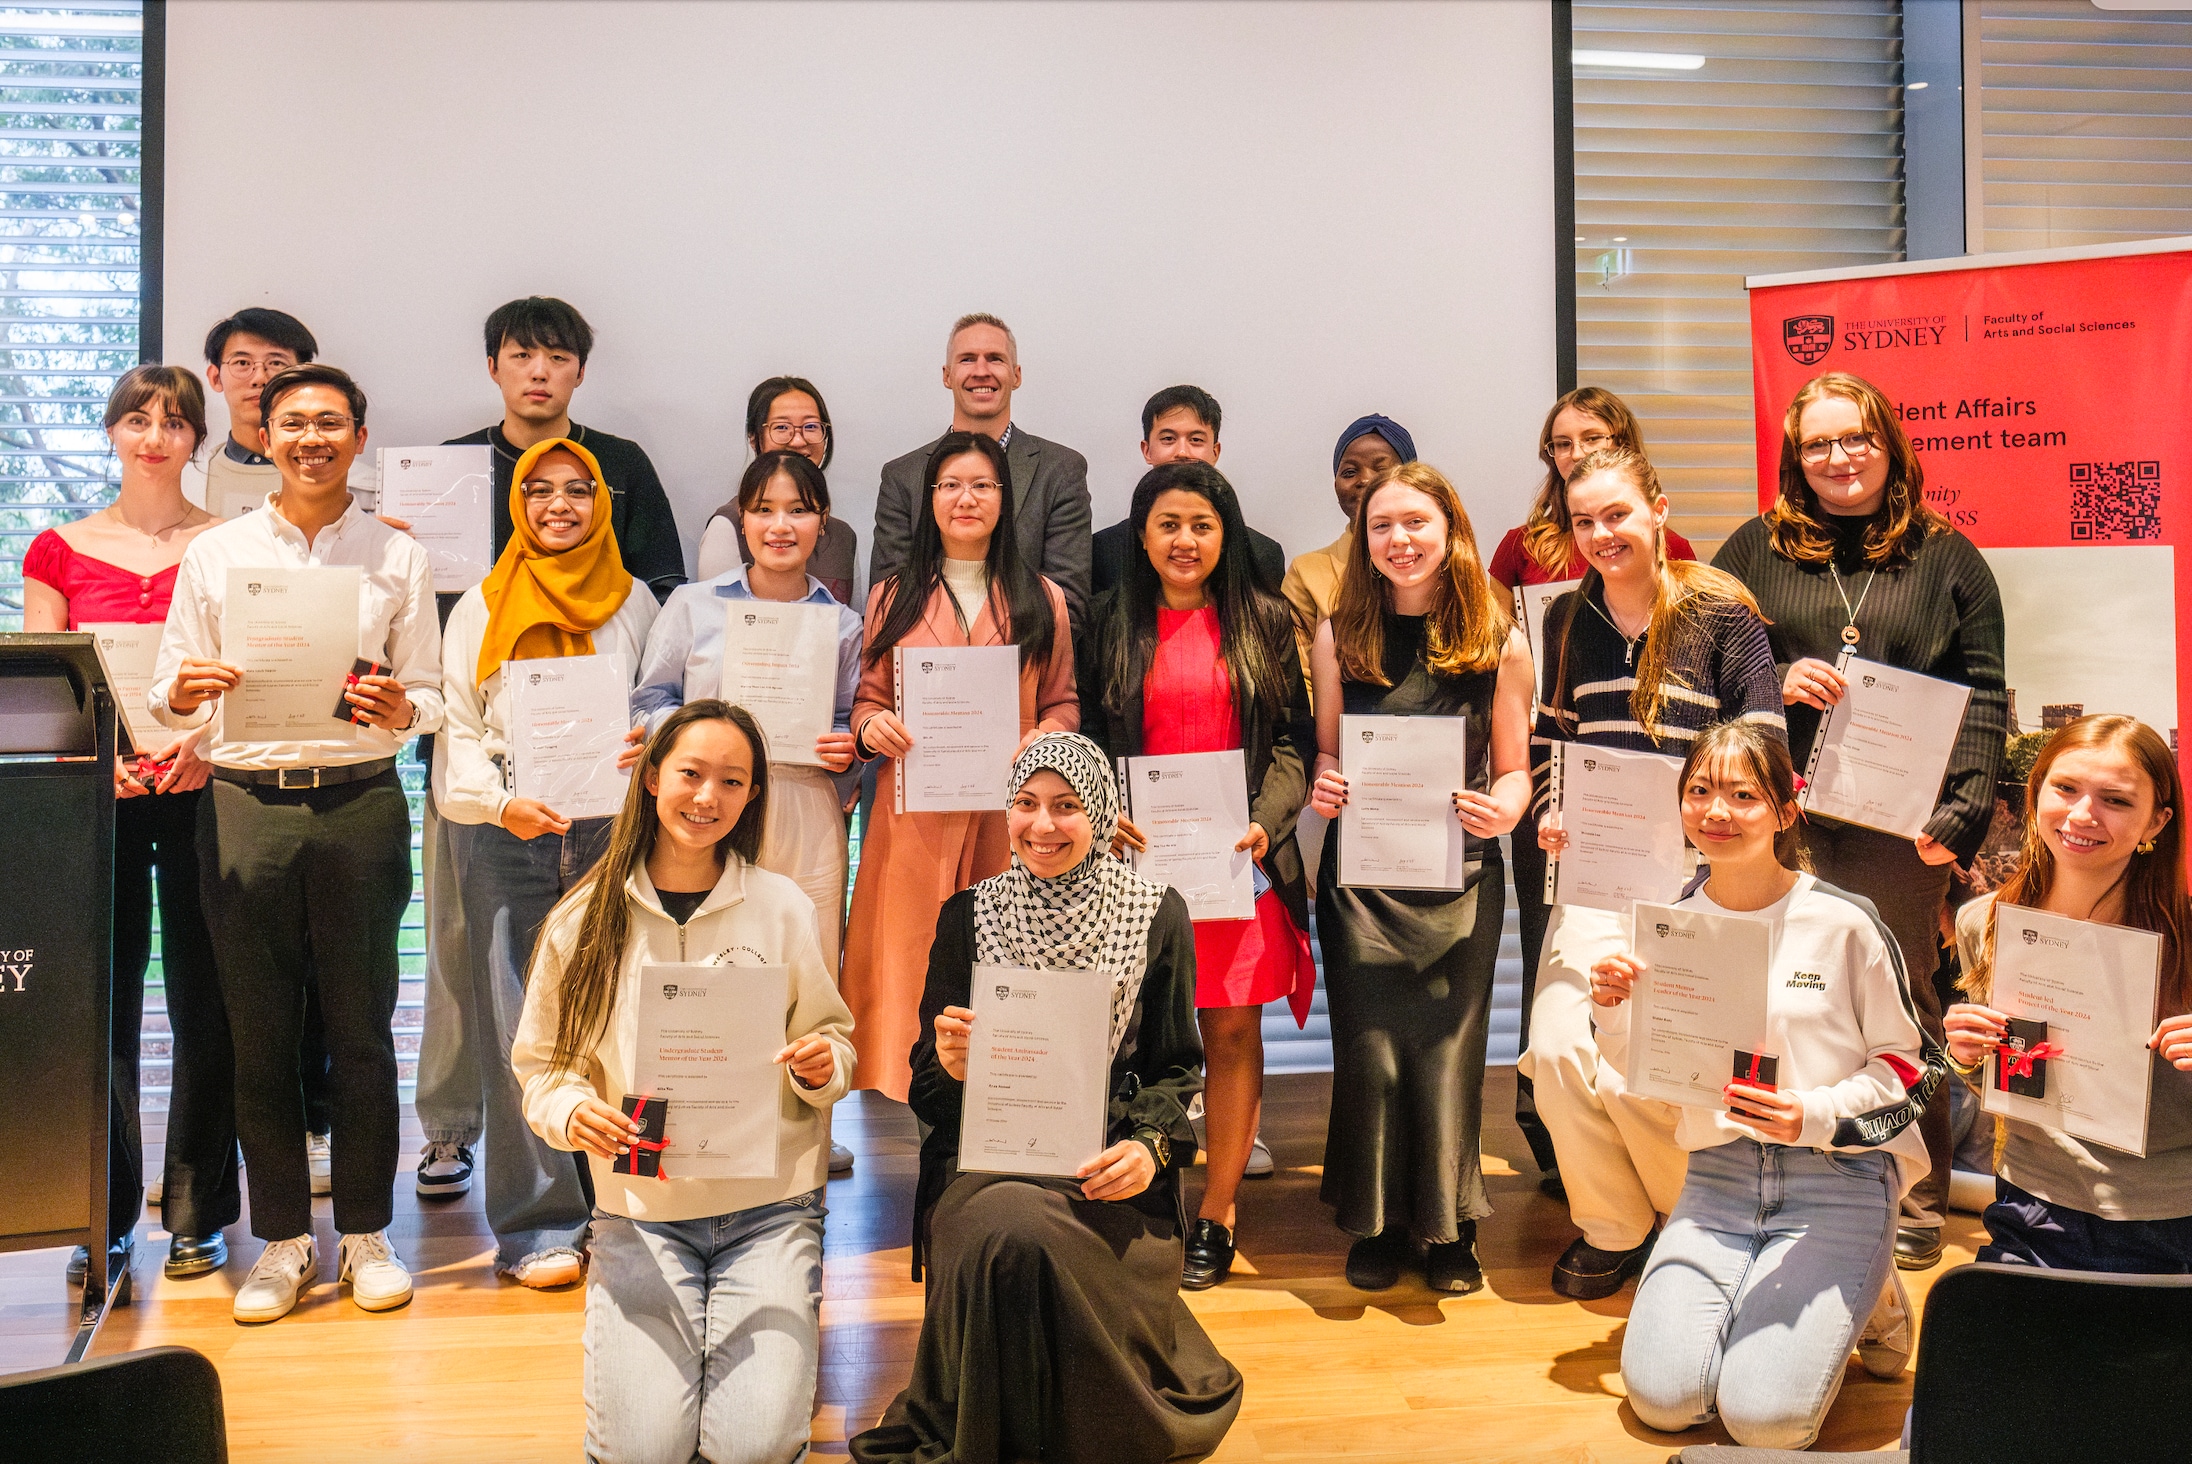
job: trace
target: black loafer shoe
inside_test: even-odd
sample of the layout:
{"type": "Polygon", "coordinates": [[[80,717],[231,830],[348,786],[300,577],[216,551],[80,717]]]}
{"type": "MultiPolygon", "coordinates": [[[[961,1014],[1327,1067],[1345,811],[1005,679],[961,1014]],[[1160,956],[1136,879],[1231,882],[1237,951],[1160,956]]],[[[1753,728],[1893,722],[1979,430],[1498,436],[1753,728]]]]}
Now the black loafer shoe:
{"type": "Polygon", "coordinates": [[[1233,1234],[1225,1225],[1199,1217],[1192,1223],[1186,1243],[1181,1285],[1183,1289],[1193,1291],[1208,1289],[1227,1279],[1236,1251],[1233,1234]]]}
{"type": "Polygon", "coordinates": [[[1472,1293],[1485,1287],[1485,1277],[1475,1249],[1476,1225],[1473,1220],[1459,1225],[1459,1238],[1455,1241],[1428,1246],[1425,1262],[1426,1280],[1433,1290],[1462,1294],[1472,1293]]]}
{"type": "Polygon", "coordinates": [[[1898,1229],[1894,1250],[1896,1267],[1901,1270],[1926,1270],[1940,1263],[1944,1253],[1944,1230],[1940,1227],[1919,1228],[1906,1226],[1898,1229]]]}
{"type": "Polygon", "coordinates": [[[1651,1240],[1627,1252],[1600,1250],[1579,1237],[1557,1262],[1552,1275],[1551,1287],[1557,1294],[1576,1300],[1598,1300],[1617,1294],[1629,1278],[1641,1271],[1651,1249],[1651,1240]]]}
{"type": "Polygon", "coordinates": [[[1351,1287],[1365,1291],[1382,1291],[1397,1286],[1410,1247],[1405,1230],[1389,1229],[1379,1235],[1358,1239],[1351,1246],[1345,1262],[1345,1278],[1351,1287]]]}
{"type": "Polygon", "coordinates": [[[209,1273],[221,1269],[227,1262],[227,1248],[224,1235],[216,1232],[207,1236],[173,1235],[164,1267],[164,1274],[170,1279],[182,1279],[209,1273]]]}

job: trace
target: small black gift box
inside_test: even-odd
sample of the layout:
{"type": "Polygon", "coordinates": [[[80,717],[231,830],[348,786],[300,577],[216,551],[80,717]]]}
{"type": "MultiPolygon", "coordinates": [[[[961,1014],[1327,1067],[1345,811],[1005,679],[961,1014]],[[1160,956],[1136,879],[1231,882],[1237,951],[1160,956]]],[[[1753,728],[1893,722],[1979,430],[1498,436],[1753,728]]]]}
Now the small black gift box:
{"type": "Polygon", "coordinates": [[[332,714],[336,719],[360,725],[366,725],[362,709],[347,699],[347,694],[360,678],[373,675],[389,675],[392,668],[387,664],[358,657],[346,679],[344,689],[332,714]]]}
{"type": "Polygon", "coordinates": [[[1737,1050],[1734,1056],[1732,1077],[1734,1081],[1769,1090],[1777,1090],[1778,1059],[1775,1055],[1737,1050]]]}
{"type": "Polygon", "coordinates": [[[640,1123],[641,1131],[629,1141],[626,1151],[618,1156],[613,1163],[613,1172],[661,1179],[660,1164],[666,1126],[666,1100],[636,1095],[626,1095],[619,1101],[623,1112],[640,1123]]]}
{"type": "Polygon", "coordinates": [[[2040,1099],[2046,1097],[2047,1057],[2053,1049],[2047,1045],[2048,1023],[2010,1017],[1997,1054],[1997,1082],[2000,1089],[2018,1096],[2040,1099]]]}

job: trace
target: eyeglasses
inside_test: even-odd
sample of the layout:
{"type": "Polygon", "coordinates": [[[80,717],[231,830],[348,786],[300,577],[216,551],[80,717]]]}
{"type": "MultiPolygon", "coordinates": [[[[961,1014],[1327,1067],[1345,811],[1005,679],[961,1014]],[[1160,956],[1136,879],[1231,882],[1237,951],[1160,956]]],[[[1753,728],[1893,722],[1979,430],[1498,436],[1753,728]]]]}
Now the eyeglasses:
{"type": "Polygon", "coordinates": [[[1603,433],[1587,434],[1572,442],[1565,438],[1553,438],[1546,445],[1554,455],[1574,454],[1579,455],[1597,451],[1613,445],[1615,439],[1611,434],[1603,433]]]}
{"type": "Polygon", "coordinates": [[[1805,442],[1799,448],[1802,463],[1816,466],[1828,462],[1834,449],[1839,447],[1847,459],[1853,460],[1867,456],[1878,450],[1879,444],[1873,433],[1860,431],[1846,434],[1838,438],[1823,438],[1805,442]]]}
{"type": "Polygon", "coordinates": [[[829,428],[816,420],[799,424],[776,422],[768,424],[766,434],[768,441],[779,447],[787,445],[796,439],[817,442],[826,440],[829,428]]]}
{"type": "Polygon", "coordinates": [[[592,481],[580,480],[563,483],[528,480],[521,485],[521,496],[527,505],[546,504],[560,497],[574,506],[590,504],[594,500],[598,485],[592,481]]]}
{"type": "Polygon", "coordinates": [[[232,375],[247,378],[261,376],[269,378],[293,368],[296,363],[287,359],[275,358],[260,360],[248,356],[238,355],[229,358],[221,363],[223,370],[232,375]]]}
{"type": "Polygon", "coordinates": [[[271,423],[275,435],[287,438],[300,438],[313,431],[323,438],[334,438],[346,435],[354,424],[355,417],[328,413],[313,417],[284,416],[271,423]]]}
{"type": "Polygon", "coordinates": [[[979,498],[989,498],[998,496],[1002,492],[1000,483],[994,480],[984,479],[968,481],[946,478],[936,485],[935,492],[940,495],[955,496],[970,492],[979,498]]]}

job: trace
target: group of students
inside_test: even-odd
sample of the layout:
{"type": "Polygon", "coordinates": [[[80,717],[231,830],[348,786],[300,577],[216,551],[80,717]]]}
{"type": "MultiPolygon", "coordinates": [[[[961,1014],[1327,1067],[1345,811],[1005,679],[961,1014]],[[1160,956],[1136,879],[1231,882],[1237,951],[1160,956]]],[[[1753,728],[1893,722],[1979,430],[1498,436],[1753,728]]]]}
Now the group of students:
{"type": "MultiPolygon", "coordinates": [[[[262,474],[262,509],[220,523],[180,489],[207,432],[195,374],[143,366],[118,382],[106,416],[122,476],[115,506],[38,538],[25,560],[27,628],[165,620],[149,707],[177,739],[117,771],[117,991],[141,991],[156,866],[176,1065],[163,1188],[171,1276],[218,1270],[237,1209],[240,1137],[262,1252],[234,1301],[240,1322],[280,1318],[319,1275],[310,1195],[331,1186],[341,1280],[367,1310],[402,1305],[412,1282],[386,1235],[397,1156],[396,928],[412,886],[397,748],[432,733],[421,1193],[463,1193],[481,1143],[499,1269],[535,1288],[587,1282],[588,1452],[598,1458],[797,1457],[817,1379],[822,1226],[832,1103],[855,1086],[910,1103],[924,1130],[912,1239],[928,1299],[910,1387],[851,1448],[860,1460],[1027,1456],[1152,1461],[1215,1448],[1243,1386],[1179,1299],[1230,1274],[1240,1181],[1261,1166],[1262,1006],[1309,1013],[1313,900],[1336,1063],[1323,1176],[1357,1288],[1480,1289],[1481,1097],[1510,838],[1529,984],[1518,1119],[1581,1232],[1552,1274],[1561,1295],[1601,1299],[1642,1273],[1622,1365],[1640,1419],[1674,1431],[1719,1415],[1742,1441],[1800,1448],[1815,1436],[1852,1350],[1883,1374],[1902,1369],[1911,1323],[1896,1269],[1937,1262],[1950,1150],[1944,1089],[1999,1041],[1984,902],[1955,926],[1970,1002],[1944,1002],[1933,980],[1951,866],[1971,862],[1991,816],[2006,724],[2001,603],[1983,557],[1924,501],[1922,469],[1886,398],[1858,377],[1822,375],[1788,407],[1776,505],[1696,564],[1624,404],[1589,387],[1556,402],[1541,433],[1544,488],[1486,565],[1458,490],[1382,415],[1349,424],[1331,464],[1345,532],[1288,564],[1220,471],[1219,404],[1193,386],[1161,391],[1143,411],[1144,476],[1123,522],[1092,533],[1084,460],[1012,423],[1017,345],[1001,320],[965,316],[947,339],[950,431],[884,467],[862,609],[856,533],[830,512],[828,408],[810,381],[771,377],[748,402],[749,466],[701,538],[701,582],[686,584],[667,498],[638,446],[569,421],[593,336],[568,304],[530,297],[490,316],[483,344],[506,414],[483,433],[501,473],[493,571],[437,607],[420,547],[345,487],[365,437],[366,397],[290,316],[247,310],[214,329],[206,354],[233,421],[207,475],[262,474]],[[1725,1112],[1677,1108],[1625,1092],[1626,1000],[1638,970],[1621,916],[1543,902],[1544,859],[1564,843],[1543,770],[1556,742],[1680,755],[1683,827],[1707,866],[1684,903],[1771,922],[1768,1018],[1782,1064],[1777,1085],[1730,1084],[1725,1112]],[[653,1178],[617,1171],[645,1130],[628,1115],[641,965],[674,961],[787,967],[777,1179],[653,1178]],[[984,962],[1093,971],[1112,984],[1108,1146],[1068,1182],[957,1171],[973,967],[984,962]],[[220,635],[227,567],[362,566],[356,737],[235,744],[206,725],[241,676],[220,635]],[[1915,842],[1799,814],[1796,771],[1841,689],[1841,647],[1973,689],[1935,816],[1915,842]],[[1344,886],[1337,878],[1343,714],[1463,718],[1469,774],[1450,802],[1467,839],[1464,889],[1436,892],[1344,886]],[[894,708],[897,647],[1016,646],[1023,741],[995,812],[898,812],[892,783],[912,737],[894,708]],[[1249,920],[1203,921],[1121,858],[1145,839],[1119,808],[1116,758],[1241,750],[1258,889],[1249,920]],[[628,796],[615,818],[573,819],[510,788],[508,671],[514,661],[612,652],[633,668],[628,796]],[[839,624],[834,726],[796,763],[774,755],[748,713],[719,699],[726,601],[834,604],[839,624]],[[1516,586],[1577,579],[1544,617],[1542,666],[1511,611],[1516,586]],[[858,876],[845,919],[847,817],[872,769],[858,876]],[[1181,1178],[1208,1155],[1196,1216],[1181,1178]],[[313,1141],[316,1082],[333,1131],[313,1141]]],[[[2128,718],[2088,717],[2054,738],[2032,776],[2023,862],[2003,898],[2165,933],[2152,1144],[2144,1160],[2011,1123],[1989,1253],[2046,1265],[2177,1271],[2192,1265],[2192,1078],[2180,786],[2166,746],[2128,718]]],[[[136,1221],[135,1027],[118,1003],[115,1244],[136,1221]]]]}

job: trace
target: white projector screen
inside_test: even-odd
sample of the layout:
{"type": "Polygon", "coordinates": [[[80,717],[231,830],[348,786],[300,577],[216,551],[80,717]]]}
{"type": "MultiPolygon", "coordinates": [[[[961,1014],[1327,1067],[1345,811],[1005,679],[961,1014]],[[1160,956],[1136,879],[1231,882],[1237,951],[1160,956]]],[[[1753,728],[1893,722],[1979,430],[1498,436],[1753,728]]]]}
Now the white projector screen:
{"type": "Polygon", "coordinates": [[[1119,518],[1140,473],[1138,409],[1154,390],[1186,380],[1210,389],[1224,405],[1223,461],[1252,522],[1298,553],[1338,533],[1328,461],[1339,428],[1366,411],[1392,415],[1460,486],[1486,550],[1522,515],[1537,477],[1534,434],[1555,387],[1551,22],[1542,0],[1405,3],[733,3],[198,0],[169,7],[164,335],[168,360],[200,366],[207,327],[246,304],[290,310],[368,390],[377,446],[436,442],[500,418],[479,331],[492,307],[529,292],[563,297],[582,309],[599,337],[573,417],[646,446],[677,508],[688,554],[745,463],[741,411],[750,386],[775,372],[810,376],[827,396],[840,444],[830,475],[838,510],[867,536],[879,465],[942,431],[950,408],[939,374],[949,321],[971,309],[997,312],[1016,329],[1025,377],[1014,420],[1088,456],[1097,526],[1119,518]]]}

